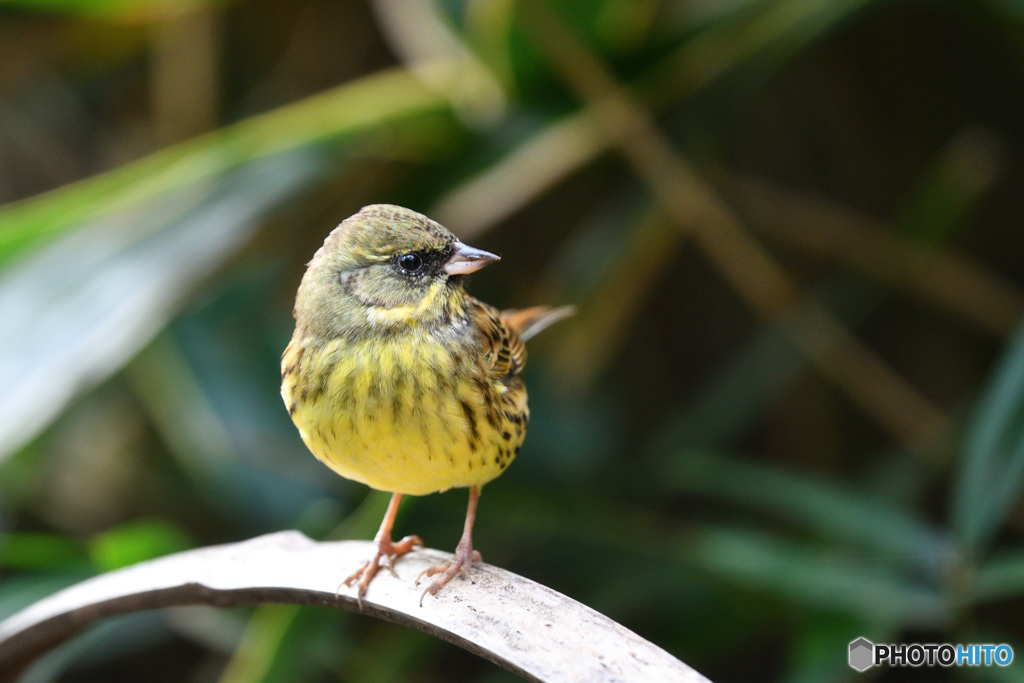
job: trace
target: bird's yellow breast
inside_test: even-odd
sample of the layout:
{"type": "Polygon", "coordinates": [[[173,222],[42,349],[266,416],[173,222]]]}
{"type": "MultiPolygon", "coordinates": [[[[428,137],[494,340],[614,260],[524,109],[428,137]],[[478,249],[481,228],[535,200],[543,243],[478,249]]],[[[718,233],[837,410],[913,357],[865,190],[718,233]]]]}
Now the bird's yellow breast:
{"type": "Polygon", "coordinates": [[[490,378],[476,355],[416,330],[410,333],[369,340],[320,339],[296,333],[282,360],[282,395],[305,443],[314,455],[340,475],[381,490],[418,495],[464,486],[481,485],[498,476],[518,453],[528,417],[525,390],[519,378],[490,378]]]}

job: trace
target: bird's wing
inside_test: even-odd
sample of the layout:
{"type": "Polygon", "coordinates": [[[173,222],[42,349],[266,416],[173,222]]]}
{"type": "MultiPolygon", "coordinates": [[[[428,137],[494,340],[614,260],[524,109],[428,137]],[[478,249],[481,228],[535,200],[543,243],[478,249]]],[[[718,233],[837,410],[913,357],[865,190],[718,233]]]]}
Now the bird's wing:
{"type": "Polygon", "coordinates": [[[525,345],[512,320],[507,319],[504,313],[494,307],[467,296],[471,316],[475,326],[480,332],[480,342],[484,356],[490,366],[492,377],[508,380],[519,374],[526,362],[526,350],[525,345]]]}
{"type": "Polygon", "coordinates": [[[478,329],[482,332],[481,342],[484,346],[483,351],[491,366],[493,376],[508,379],[519,374],[526,362],[526,350],[525,341],[544,328],[574,313],[574,307],[563,307],[555,309],[545,306],[539,306],[526,309],[501,311],[483,302],[473,299],[471,305],[471,312],[478,329]]]}

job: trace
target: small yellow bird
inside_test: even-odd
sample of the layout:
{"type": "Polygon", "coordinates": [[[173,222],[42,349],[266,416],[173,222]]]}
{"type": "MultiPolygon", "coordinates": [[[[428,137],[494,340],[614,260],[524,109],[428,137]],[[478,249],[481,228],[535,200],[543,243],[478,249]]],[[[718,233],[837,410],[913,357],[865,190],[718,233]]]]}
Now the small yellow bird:
{"type": "Polygon", "coordinates": [[[499,259],[497,255],[462,244],[445,227],[414,211],[393,205],[369,205],[339,225],[314,255],[298,289],[294,312],[296,328],[282,359],[282,396],[304,442],[316,457],[340,475],[393,494],[375,541],[377,554],[344,581],[345,586],[357,581],[360,599],[382,564],[392,570],[394,560],[423,542],[414,535],[393,543],[391,533],[402,495],[424,495],[457,487],[470,487],[464,531],[451,562],[426,570],[425,576],[439,575],[424,592],[433,595],[480,555],[472,547],[472,531],[480,488],[502,473],[520,451],[529,417],[525,387],[519,375],[526,358],[524,341],[548,325],[572,313],[572,308],[537,307],[518,311],[500,311],[464,293],[463,277],[499,259]]]}

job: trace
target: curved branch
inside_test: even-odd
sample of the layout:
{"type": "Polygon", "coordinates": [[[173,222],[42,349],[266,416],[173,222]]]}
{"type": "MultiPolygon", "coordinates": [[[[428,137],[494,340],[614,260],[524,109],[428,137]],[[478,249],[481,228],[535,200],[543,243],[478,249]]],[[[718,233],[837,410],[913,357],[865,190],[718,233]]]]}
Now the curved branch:
{"type": "Polygon", "coordinates": [[[347,575],[374,553],[370,541],[315,542],[296,531],[285,531],[237,543],[187,551],[104,574],[58,592],[0,622],[0,670],[15,675],[37,656],[100,618],[146,609],[197,604],[220,606],[252,605],[273,602],[320,605],[351,610],[421,630],[457,645],[529,679],[545,681],[647,681],[651,680],[706,681],[704,677],[661,649],[599,613],[544,586],[491,565],[475,562],[470,580],[456,579],[443,592],[419,605],[421,591],[413,581],[424,569],[447,560],[451,555],[432,549],[414,551],[396,563],[401,579],[382,571],[372,584],[361,605],[347,592],[336,594],[339,578],[347,575]]]}

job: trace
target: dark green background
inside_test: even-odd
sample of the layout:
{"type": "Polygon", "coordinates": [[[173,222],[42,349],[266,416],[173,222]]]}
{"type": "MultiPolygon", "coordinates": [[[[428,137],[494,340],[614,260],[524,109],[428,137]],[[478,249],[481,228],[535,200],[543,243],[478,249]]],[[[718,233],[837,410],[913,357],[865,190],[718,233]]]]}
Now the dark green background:
{"type": "MultiPolygon", "coordinates": [[[[334,476],[306,452],[278,397],[279,357],[291,333],[291,303],[305,263],[336,223],[368,203],[395,202],[429,214],[471,244],[502,254],[501,263],[472,277],[471,292],[498,307],[575,303],[580,314],[532,340],[526,372],[534,418],[520,458],[483,493],[474,538],[485,559],[564,592],[621,622],[716,680],[1024,680],[1023,668],[854,673],[846,664],[846,644],[862,635],[876,642],[1006,642],[1024,656],[1024,548],[1019,495],[1024,478],[1024,191],[1024,8],[1011,0],[943,2],[562,0],[437,0],[433,2],[16,0],[0,9],[0,617],[83,577],[177,550],[295,527],[316,538],[370,538],[387,498],[334,476]]],[[[511,675],[422,634],[333,610],[273,606],[254,610],[191,609],[139,615],[106,623],[38,662],[27,681],[508,680],[511,675]]],[[[462,526],[464,491],[406,500],[395,533],[419,533],[433,547],[453,549],[462,526]]]]}

